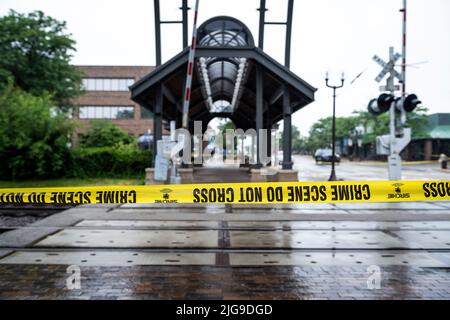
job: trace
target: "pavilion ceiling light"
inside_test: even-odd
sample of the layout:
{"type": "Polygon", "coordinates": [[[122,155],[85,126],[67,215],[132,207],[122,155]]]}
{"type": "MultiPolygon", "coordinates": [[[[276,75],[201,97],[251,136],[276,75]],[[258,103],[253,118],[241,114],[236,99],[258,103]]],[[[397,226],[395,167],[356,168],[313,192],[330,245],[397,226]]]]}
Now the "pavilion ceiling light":
{"type": "Polygon", "coordinates": [[[209,109],[212,110],[214,106],[212,99],[212,94],[209,76],[205,58],[201,57],[199,60],[200,64],[200,71],[202,75],[204,82],[205,90],[206,92],[209,109]]]}
{"type": "Polygon", "coordinates": [[[239,66],[236,77],[236,81],[235,85],[232,100],[231,107],[234,111],[239,96],[241,84],[246,71],[247,63],[247,59],[245,58],[240,58],[239,61],[239,66]]]}

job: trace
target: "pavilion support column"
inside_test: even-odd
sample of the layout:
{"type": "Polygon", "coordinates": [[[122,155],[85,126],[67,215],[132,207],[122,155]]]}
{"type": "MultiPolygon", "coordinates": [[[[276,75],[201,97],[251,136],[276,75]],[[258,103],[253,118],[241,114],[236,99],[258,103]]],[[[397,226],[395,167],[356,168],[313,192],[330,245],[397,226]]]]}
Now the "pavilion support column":
{"type": "Polygon", "coordinates": [[[178,101],[176,105],[175,106],[175,114],[176,128],[181,128],[182,124],[182,115],[180,111],[181,109],[182,111],[182,101],[178,101]]]}
{"type": "Polygon", "coordinates": [[[290,94],[288,86],[284,85],[283,102],[283,118],[284,122],[283,135],[283,155],[282,170],[291,170],[293,166],[292,157],[292,125],[291,123],[292,111],[290,99],[290,94]]]}
{"type": "Polygon", "coordinates": [[[261,165],[260,153],[261,145],[260,147],[261,134],[260,130],[263,129],[263,122],[264,102],[263,95],[264,97],[263,86],[263,75],[262,68],[259,64],[256,67],[256,121],[257,143],[256,151],[257,153],[257,159],[256,168],[261,168],[262,164],[261,165]]]}
{"type": "Polygon", "coordinates": [[[261,170],[262,166],[260,154],[261,154],[261,147],[262,141],[261,132],[263,128],[264,121],[263,120],[264,104],[263,79],[262,66],[256,65],[256,114],[255,122],[256,124],[256,148],[251,151],[256,151],[256,164],[253,165],[250,171],[251,181],[254,182],[261,182],[265,181],[266,176],[261,175],[261,170]]]}
{"type": "Polygon", "coordinates": [[[182,16],[183,36],[183,40],[182,38],[183,44],[183,49],[187,47],[188,45],[188,10],[190,9],[188,6],[188,0],[182,0],[182,6],[181,8],[182,12],[182,16]]]}
{"type": "Polygon", "coordinates": [[[154,156],[153,154],[154,159],[155,159],[157,151],[157,141],[162,139],[162,121],[163,99],[163,94],[161,84],[157,84],[156,87],[155,97],[154,116],[153,122],[154,132],[153,136],[154,140],[154,156]]]}
{"type": "Polygon", "coordinates": [[[424,154],[425,156],[424,160],[429,161],[432,159],[432,140],[425,140],[424,150],[424,154]]]}
{"type": "Polygon", "coordinates": [[[254,163],[256,159],[256,143],[258,143],[254,140],[256,140],[256,137],[252,135],[251,138],[250,154],[249,157],[252,163],[254,163]]]}
{"type": "MultiPolygon", "coordinates": [[[[265,104],[266,116],[266,125],[265,127],[267,131],[267,156],[272,159],[272,126],[270,109],[270,105],[267,103],[265,104]]],[[[271,164],[271,160],[267,165],[270,166],[271,164]]]]}
{"type": "Polygon", "coordinates": [[[155,44],[156,66],[160,66],[161,64],[161,30],[160,9],[160,1],[158,0],[154,0],[154,7],[155,27],[155,44]]]}
{"type": "Polygon", "coordinates": [[[148,185],[159,184],[162,182],[154,180],[155,171],[155,167],[154,169],[156,159],[157,147],[157,141],[162,139],[162,118],[163,100],[163,96],[162,87],[159,83],[156,87],[155,96],[153,100],[154,111],[153,114],[153,168],[145,168],[145,184],[148,185]]]}

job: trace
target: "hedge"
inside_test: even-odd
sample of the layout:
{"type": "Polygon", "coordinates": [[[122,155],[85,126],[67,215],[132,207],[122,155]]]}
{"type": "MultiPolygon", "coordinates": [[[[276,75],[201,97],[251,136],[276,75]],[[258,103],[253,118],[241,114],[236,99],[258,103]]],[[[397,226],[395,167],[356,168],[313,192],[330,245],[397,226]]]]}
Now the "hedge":
{"type": "Polygon", "coordinates": [[[80,148],[72,150],[72,160],[73,176],[81,178],[90,177],[117,177],[143,175],[146,168],[151,167],[153,158],[151,151],[147,150],[143,151],[139,150],[135,145],[119,145],[112,147],[80,148]]]}

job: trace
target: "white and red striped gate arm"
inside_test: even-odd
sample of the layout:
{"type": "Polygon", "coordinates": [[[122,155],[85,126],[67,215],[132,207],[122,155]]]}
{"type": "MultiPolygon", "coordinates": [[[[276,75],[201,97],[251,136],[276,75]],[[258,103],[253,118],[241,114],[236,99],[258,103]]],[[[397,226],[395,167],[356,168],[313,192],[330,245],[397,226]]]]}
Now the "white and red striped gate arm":
{"type": "Polygon", "coordinates": [[[407,34],[407,0],[403,0],[403,9],[401,10],[403,14],[403,22],[402,43],[402,95],[403,99],[405,98],[406,94],[406,56],[407,34]]]}
{"type": "Polygon", "coordinates": [[[197,40],[197,20],[198,12],[199,0],[196,0],[194,17],[193,28],[192,40],[189,53],[186,81],[184,97],[183,110],[182,127],[186,129],[188,126],[188,117],[190,101],[192,80],[194,65],[195,52],[197,40]]]}

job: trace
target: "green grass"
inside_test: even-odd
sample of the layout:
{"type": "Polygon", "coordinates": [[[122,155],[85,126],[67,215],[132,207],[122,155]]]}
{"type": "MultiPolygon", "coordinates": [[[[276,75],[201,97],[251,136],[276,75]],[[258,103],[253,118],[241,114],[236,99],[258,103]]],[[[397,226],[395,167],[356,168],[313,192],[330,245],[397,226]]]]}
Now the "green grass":
{"type": "Polygon", "coordinates": [[[0,181],[0,188],[22,188],[45,187],[60,187],[83,186],[98,186],[102,185],[106,186],[119,185],[144,185],[144,178],[136,178],[88,178],[84,179],[78,178],[64,178],[44,180],[36,180],[14,181],[0,181]]]}

